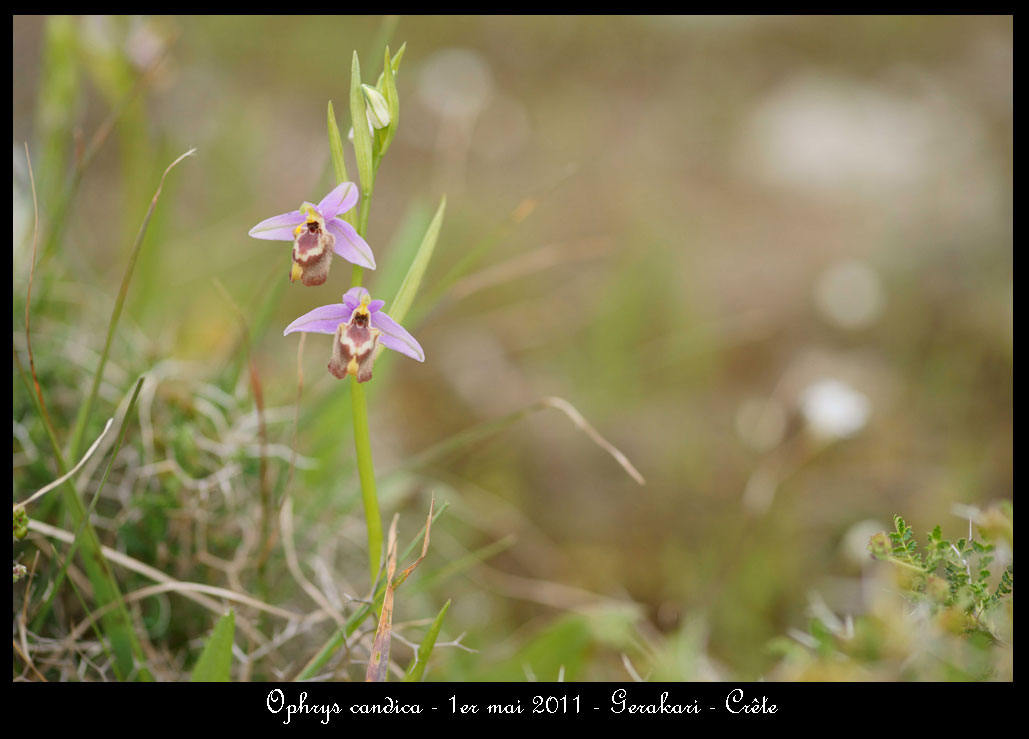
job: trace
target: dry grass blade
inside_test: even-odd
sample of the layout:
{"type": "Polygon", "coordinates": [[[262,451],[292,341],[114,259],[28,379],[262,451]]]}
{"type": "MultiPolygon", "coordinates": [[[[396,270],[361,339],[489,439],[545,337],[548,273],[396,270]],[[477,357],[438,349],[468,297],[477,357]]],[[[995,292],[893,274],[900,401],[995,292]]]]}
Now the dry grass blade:
{"type": "Polygon", "coordinates": [[[75,475],[78,471],[90,458],[102,441],[110,429],[114,419],[108,419],[103,431],[88,450],[80,461],[68,472],[36,492],[22,503],[13,504],[15,508],[25,506],[41,497],[75,475]]]}
{"type": "Polygon", "coordinates": [[[368,664],[366,675],[366,682],[385,682],[388,665],[390,646],[394,592],[394,588],[392,583],[396,567],[396,540],[399,515],[395,515],[390,527],[387,542],[387,569],[386,588],[381,612],[368,664]]]}
{"type": "MultiPolygon", "coordinates": [[[[299,621],[303,618],[302,614],[290,612],[265,603],[253,597],[224,588],[191,582],[172,581],[147,587],[125,594],[124,598],[126,602],[133,602],[166,592],[185,593],[189,592],[204,593],[239,603],[287,620],[299,621]]],[[[93,612],[70,633],[69,637],[77,639],[89,626],[91,620],[97,620],[119,604],[110,603],[93,612]]]]}
{"type": "Polygon", "coordinates": [[[612,456],[638,484],[645,485],[645,479],[623,453],[600,435],[567,400],[556,397],[548,397],[494,421],[490,421],[458,433],[411,457],[392,472],[416,469],[466,445],[495,434],[534,413],[547,408],[553,408],[561,411],[581,430],[587,434],[594,442],[612,456]]]}
{"type": "Polygon", "coordinates": [[[312,583],[304,575],[300,567],[295,548],[293,532],[292,498],[286,495],[279,517],[282,541],[288,568],[296,581],[301,587],[324,611],[332,616],[341,629],[345,626],[346,620],[340,612],[332,606],[327,597],[312,583]]]}
{"type": "Polygon", "coordinates": [[[33,673],[43,682],[47,682],[46,678],[39,672],[27,654],[24,653],[16,640],[12,640],[12,644],[15,652],[19,655],[33,673]]]}
{"type": "Polygon", "coordinates": [[[416,561],[402,572],[395,582],[390,583],[394,589],[404,582],[411,573],[422,561],[425,557],[427,553],[430,541],[431,528],[434,512],[435,496],[433,495],[430,501],[430,510],[427,517],[425,528],[425,534],[421,553],[416,561]]]}
{"type": "Polygon", "coordinates": [[[562,411],[576,426],[590,437],[596,444],[609,453],[638,484],[645,485],[645,479],[623,453],[600,435],[571,404],[561,398],[555,397],[548,397],[542,401],[544,405],[562,411]]]}
{"type": "Polygon", "coordinates": [[[450,298],[456,302],[478,292],[501,285],[519,278],[546,271],[565,263],[598,258],[610,253],[611,243],[609,238],[590,237],[577,240],[557,243],[519,254],[512,258],[501,263],[488,267],[464,277],[454,284],[450,291],[450,298]]]}
{"type": "Polygon", "coordinates": [[[435,500],[433,495],[430,504],[430,510],[427,517],[422,550],[416,561],[409,566],[394,580],[396,565],[396,540],[398,516],[394,516],[388,536],[387,554],[388,562],[387,567],[386,588],[380,617],[366,675],[366,682],[385,682],[388,665],[391,637],[393,604],[395,591],[424,559],[429,547],[435,500]]]}
{"type": "MultiPolygon", "coordinates": [[[[105,546],[100,549],[104,557],[111,562],[159,583],[175,583],[179,582],[162,572],[116,550],[105,546]]],[[[69,543],[74,542],[74,535],[70,532],[34,519],[29,522],[29,529],[50,538],[69,543]]],[[[224,612],[224,605],[197,592],[186,589],[175,591],[220,615],[224,612]]],[[[259,632],[241,620],[238,625],[255,641],[262,644],[267,641],[259,632]]]]}
{"type": "Polygon", "coordinates": [[[622,653],[621,657],[623,665],[635,683],[636,682],[644,682],[643,678],[641,678],[633,666],[626,653],[622,653]]]}

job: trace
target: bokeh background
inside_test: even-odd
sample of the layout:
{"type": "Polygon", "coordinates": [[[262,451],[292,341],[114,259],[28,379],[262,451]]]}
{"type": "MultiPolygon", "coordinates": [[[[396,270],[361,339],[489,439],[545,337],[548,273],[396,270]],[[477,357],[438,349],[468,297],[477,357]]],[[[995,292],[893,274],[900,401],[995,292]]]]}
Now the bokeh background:
{"type": "MultiPolygon", "coordinates": [[[[378,174],[367,238],[381,267],[364,280],[377,298],[393,296],[441,195],[447,194],[446,218],[435,256],[406,324],[427,352],[424,365],[386,352],[369,387],[373,445],[385,520],[400,511],[402,541],[415,536],[432,494],[450,507],[434,527],[430,555],[397,597],[397,622],[425,620],[451,599],[442,637],[469,646],[437,649],[428,679],[627,679],[626,659],[640,674],[677,679],[775,676],[769,640],[807,625],[814,601],[841,615],[864,612],[868,537],[900,513],[921,533],[938,523],[953,538],[967,532],[969,511],[1012,496],[1012,19],[1008,17],[288,17],[15,17],[13,23],[14,343],[24,353],[24,300],[31,256],[32,203],[22,142],[32,153],[43,232],[33,288],[33,351],[58,428],[68,428],[88,384],[135,235],[165,166],[191,146],[198,152],[170,173],[145,241],[87,438],[94,439],[142,372],[153,378],[96,519],[106,542],[179,579],[252,588],[258,469],[254,389],[242,367],[248,352],[259,377],[276,496],[292,495],[300,566],[331,599],[364,595],[367,565],[346,387],[328,375],[329,337],[306,337],[294,475],[289,472],[297,394],[298,337],[280,335],[286,323],[349,287],[350,267],[339,260],[321,289],[288,284],[289,245],[247,237],[256,222],[320,197],[332,187],[325,105],[332,100],[345,135],[351,52],[359,51],[366,83],[378,77],[383,43],[408,45],[398,79],[401,126],[378,174]],[[551,396],[566,399],[642,472],[641,487],[558,410],[545,409],[414,466],[410,462],[434,445],[551,396]],[[82,177],[56,243],[47,248],[48,222],[83,145],[117,108],[116,125],[82,177]],[[240,311],[251,324],[247,343],[241,338],[240,311]]],[[[213,615],[167,593],[134,605],[168,680],[191,666],[213,615]]],[[[56,476],[30,398],[14,379],[16,500],[56,476]]],[[[253,675],[292,676],[333,632],[324,622],[305,628],[254,668],[253,675]]],[[[304,612],[317,609],[288,573],[276,545],[269,601],[304,612]]],[[[60,524],[59,498],[37,514],[60,524]]],[[[411,650],[396,642],[395,657],[405,665],[411,650]]],[[[336,676],[360,675],[339,661],[336,676]]]]}

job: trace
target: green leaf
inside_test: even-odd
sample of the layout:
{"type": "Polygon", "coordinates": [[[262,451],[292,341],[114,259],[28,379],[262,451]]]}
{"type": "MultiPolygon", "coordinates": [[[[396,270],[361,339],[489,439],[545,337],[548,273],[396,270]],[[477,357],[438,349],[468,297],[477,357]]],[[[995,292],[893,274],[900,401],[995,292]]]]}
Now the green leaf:
{"type": "Polygon", "coordinates": [[[415,656],[408,668],[404,678],[404,682],[420,682],[423,675],[439,634],[444,617],[451,603],[449,599],[437,615],[416,652],[415,656]]]}
{"type": "Polygon", "coordinates": [[[404,279],[393,301],[389,307],[389,314],[396,322],[402,322],[412,304],[415,295],[419,287],[435,248],[441,228],[446,205],[446,195],[441,200],[436,213],[426,232],[404,279]]]}
{"type": "Polygon", "coordinates": [[[216,625],[196,664],[191,677],[191,682],[228,682],[230,678],[230,672],[232,656],[232,647],[235,627],[234,622],[234,611],[230,609],[226,615],[222,617],[216,625]]]}
{"type": "Polygon", "coordinates": [[[366,106],[365,99],[361,89],[361,79],[360,66],[356,50],[353,55],[351,77],[350,100],[351,120],[354,131],[354,147],[363,198],[367,198],[372,190],[374,176],[372,150],[372,136],[367,123],[366,106]]]}
{"type": "Polygon", "coordinates": [[[343,142],[337,122],[334,113],[333,102],[328,102],[327,122],[331,156],[333,166],[337,185],[348,180],[345,163],[343,142]]]}
{"type": "Polygon", "coordinates": [[[384,67],[381,91],[387,103],[391,121],[384,131],[378,155],[383,155],[391,144],[398,126],[399,106],[399,100],[394,71],[390,58],[388,45],[384,52],[384,67]]]}

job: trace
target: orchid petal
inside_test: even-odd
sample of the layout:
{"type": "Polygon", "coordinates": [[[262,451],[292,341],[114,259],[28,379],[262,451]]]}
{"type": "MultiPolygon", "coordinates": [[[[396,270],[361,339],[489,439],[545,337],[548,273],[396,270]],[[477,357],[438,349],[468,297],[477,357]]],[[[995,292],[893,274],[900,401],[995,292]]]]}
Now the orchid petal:
{"type": "Polygon", "coordinates": [[[326,220],[331,219],[340,213],[348,211],[358,202],[358,188],[353,182],[342,182],[326,195],[317,206],[317,209],[326,220]]]}
{"type": "Polygon", "coordinates": [[[333,249],[339,256],[356,265],[369,269],[375,269],[375,261],[370,247],[351,225],[338,218],[333,218],[327,222],[327,230],[337,238],[333,249]]]}
{"type": "Polygon", "coordinates": [[[259,239],[293,241],[295,236],[294,229],[306,220],[306,216],[298,210],[265,219],[248,231],[250,236],[259,239]]]}
{"type": "Polygon", "coordinates": [[[385,301],[381,300],[373,300],[368,304],[368,308],[371,313],[378,312],[385,305],[385,301]]]}
{"type": "Polygon", "coordinates": [[[363,298],[370,297],[368,290],[361,286],[351,287],[344,295],[343,293],[342,301],[348,308],[351,311],[359,306],[363,298]]]}
{"type": "Polygon", "coordinates": [[[291,323],[285,330],[284,335],[294,332],[314,332],[334,335],[340,323],[345,323],[349,321],[352,313],[352,309],[348,309],[344,304],[337,303],[317,308],[300,317],[291,323]]]}
{"type": "Polygon", "coordinates": [[[386,347],[406,355],[421,362],[425,360],[424,353],[419,343],[399,324],[382,311],[371,314],[370,321],[371,325],[384,333],[379,340],[386,347]]]}

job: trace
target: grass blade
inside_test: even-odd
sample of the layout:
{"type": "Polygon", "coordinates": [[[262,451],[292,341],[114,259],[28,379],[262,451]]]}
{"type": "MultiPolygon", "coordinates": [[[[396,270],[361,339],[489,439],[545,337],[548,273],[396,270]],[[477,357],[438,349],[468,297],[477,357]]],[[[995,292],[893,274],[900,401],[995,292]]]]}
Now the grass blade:
{"type": "Polygon", "coordinates": [[[331,156],[332,162],[337,184],[344,182],[348,180],[345,163],[344,149],[340,132],[334,113],[333,102],[328,102],[327,122],[331,156]]]}
{"type": "Polygon", "coordinates": [[[392,618],[394,594],[395,590],[393,580],[396,568],[396,540],[399,515],[397,513],[392,521],[388,536],[388,543],[387,547],[388,559],[385,594],[378,624],[366,672],[366,682],[385,682],[387,673],[391,639],[392,618]]]}
{"type": "Polygon", "coordinates": [[[228,682],[230,678],[233,639],[235,629],[234,612],[231,608],[217,623],[199,658],[191,676],[191,682],[228,682]]]}
{"type": "Polygon", "coordinates": [[[372,138],[367,120],[365,99],[361,89],[361,76],[358,56],[356,50],[353,55],[351,76],[350,99],[351,120],[354,131],[354,146],[355,154],[362,193],[362,200],[366,201],[369,197],[373,188],[374,180],[372,149],[372,138]]]}
{"type": "Polygon", "coordinates": [[[434,251],[441,228],[446,206],[446,195],[441,200],[435,215],[432,219],[405,277],[393,301],[389,307],[390,317],[399,322],[403,321],[413,301],[434,251]]]}
{"type": "MultiPolygon", "coordinates": [[[[328,101],[328,108],[327,119],[328,134],[332,164],[335,176],[336,185],[349,180],[346,168],[343,142],[335,116],[332,101],[328,101]]],[[[356,226],[356,210],[352,208],[339,216],[352,225],[356,226]]]]}
{"type": "Polygon", "coordinates": [[[451,603],[449,599],[437,615],[431,625],[406,672],[404,682],[421,682],[428,662],[438,637],[444,617],[451,603]]]}
{"type": "Polygon", "coordinates": [[[467,445],[493,435],[534,413],[548,408],[552,408],[561,412],[580,430],[584,432],[592,441],[614,458],[630,477],[640,485],[645,485],[645,480],[626,455],[601,436],[570,403],[559,397],[548,397],[496,420],[483,423],[456,434],[409,458],[388,474],[418,468],[467,445]]]}
{"type": "MultiPolygon", "coordinates": [[[[70,549],[50,591],[50,595],[35,618],[35,623],[40,624],[47,614],[54,598],[60,589],[69,565],[73,560],[80,544],[83,548],[87,571],[96,591],[97,601],[102,606],[118,604],[104,620],[104,629],[112,643],[122,674],[129,674],[134,658],[142,662],[144,658],[141,646],[133,628],[119,589],[107,562],[99,550],[100,546],[89,520],[124,441],[130,417],[145,378],[140,376],[135,387],[121,424],[118,437],[112,449],[108,465],[87,510],[81,513],[70,549]],[[94,544],[97,550],[97,555],[91,554],[94,544]]],[[[149,672],[141,668],[139,675],[142,680],[150,679],[149,672]]],[[[72,486],[71,494],[81,509],[81,502],[72,486]]]]}
{"type": "Polygon", "coordinates": [[[109,323],[107,335],[90,391],[85,403],[80,408],[70,443],[68,456],[72,459],[76,456],[91,412],[94,405],[115,330],[127,295],[128,289],[144,238],[162,189],[166,176],[180,161],[196,152],[194,148],[181,155],[166,168],[139,230],[122,282],[109,323]]]}
{"type": "Polygon", "coordinates": [[[422,550],[416,561],[405,569],[399,576],[394,579],[396,568],[396,532],[399,514],[395,515],[390,528],[387,551],[388,555],[387,575],[385,580],[386,586],[381,613],[366,673],[366,682],[385,682],[387,673],[391,635],[393,603],[395,591],[419,565],[425,557],[429,548],[435,501],[434,495],[430,503],[430,509],[426,520],[422,550]]]}

